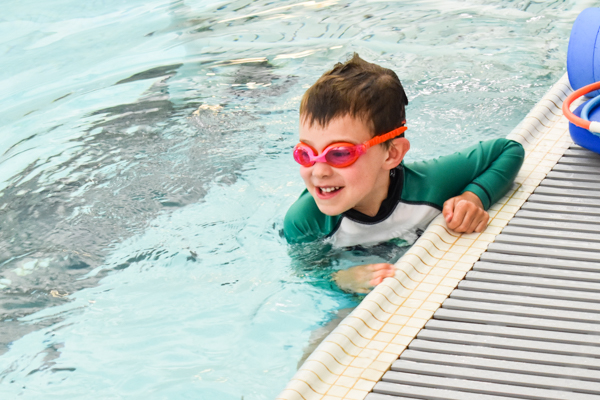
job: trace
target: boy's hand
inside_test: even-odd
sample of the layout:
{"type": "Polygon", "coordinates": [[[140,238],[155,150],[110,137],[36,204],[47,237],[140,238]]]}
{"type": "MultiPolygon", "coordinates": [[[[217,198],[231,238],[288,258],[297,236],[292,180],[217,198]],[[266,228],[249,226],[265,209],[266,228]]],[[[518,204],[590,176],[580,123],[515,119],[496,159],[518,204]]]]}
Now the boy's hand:
{"type": "Polygon", "coordinates": [[[369,293],[373,287],[379,284],[387,277],[393,277],[395,274],[395,269],[392,264],[384,263],[379,263],[377,264],[371,264],[355,266],[345,270],[340,270],[333,275],[334,280],[340,289],[348,292],[361,293],[369,293]]]}
{"type": "Polygon", "coordinates": [[[467,191],[460,195],[447,200],[444,204],[442,212],[447,223],[448,228],[458,233],[463,233],[482,232],[486,227],[489,219],[489,215],[483,208],[481,201],[477,195],[472,192],[467,191]]]}

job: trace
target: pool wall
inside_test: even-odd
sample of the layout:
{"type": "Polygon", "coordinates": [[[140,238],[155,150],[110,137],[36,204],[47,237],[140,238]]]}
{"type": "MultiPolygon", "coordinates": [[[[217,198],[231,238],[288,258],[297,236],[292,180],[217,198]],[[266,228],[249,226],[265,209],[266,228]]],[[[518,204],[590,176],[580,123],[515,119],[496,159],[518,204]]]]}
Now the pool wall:
{"type": "Polygon", "coordinates": [[[572,142],[568,132],[568,122],[561,112],[562,101],[572,92],[566,73],[507,137],[521,143],[526,151],[524,163],[512,187],[506,195],[489,209],[490,221],[485,232],[459,235],[448,230],[442,215],[432,221],[426,231],[396,264],[397,274],[376,287],[361,303],[312,353],[276,399],[283,400],[333,400],[344,399],[363,400],[382,376],[405,349],[484,252],[559,160],[572,142]]]}

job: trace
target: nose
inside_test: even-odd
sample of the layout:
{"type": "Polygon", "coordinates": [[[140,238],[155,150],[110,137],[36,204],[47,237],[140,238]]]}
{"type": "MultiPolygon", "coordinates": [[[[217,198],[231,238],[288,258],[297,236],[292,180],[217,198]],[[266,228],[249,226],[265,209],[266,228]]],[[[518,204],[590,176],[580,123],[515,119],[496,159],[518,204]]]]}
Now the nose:
{"type": "Polygon", "coordinates": [[[316,162],[312,168],[312,175],[316,177],[321,179],[324,178],[331,176],[333,172],[332,167],[326,163],[322,162],[316,162]]]}

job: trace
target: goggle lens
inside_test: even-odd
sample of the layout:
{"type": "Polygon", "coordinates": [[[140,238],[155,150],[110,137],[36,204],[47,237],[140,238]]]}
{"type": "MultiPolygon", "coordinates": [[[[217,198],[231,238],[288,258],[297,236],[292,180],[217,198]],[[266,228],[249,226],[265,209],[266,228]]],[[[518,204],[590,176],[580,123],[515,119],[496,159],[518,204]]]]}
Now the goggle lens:
{"type": "Polygon", "coordinates": [[[348,147],[350,146],[345,146],[341,147],[329,148],[325,155],[327,162],[331,165],[337,167],[348,165],[352,164],[358,157],[358,153],[356,150],[356,146],[348,147]]]}
{"type": "Polygon", "coordinates": [[[297,145],[293,153],[294,158],[296,162],[297,162],[303,166],[307,167],[311,166],[315,163],[310,161],[310,155],[307,148],[304,147],[299,144],[300,145],[297,145]]]}

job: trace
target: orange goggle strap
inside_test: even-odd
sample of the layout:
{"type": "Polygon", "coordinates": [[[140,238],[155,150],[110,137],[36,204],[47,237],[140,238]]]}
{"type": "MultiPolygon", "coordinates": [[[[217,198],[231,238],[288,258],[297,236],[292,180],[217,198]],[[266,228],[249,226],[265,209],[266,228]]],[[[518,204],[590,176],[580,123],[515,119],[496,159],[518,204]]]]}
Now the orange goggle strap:
{"type": "Polygon", "coordinates": [[[397,128],[385,134],[378,136],[377,136],[365,143],[364,144],[364,149],[366,150],[371,147],[379,144],[403,134],[407,129],[406,125],[401,127],[397,128]]]}

